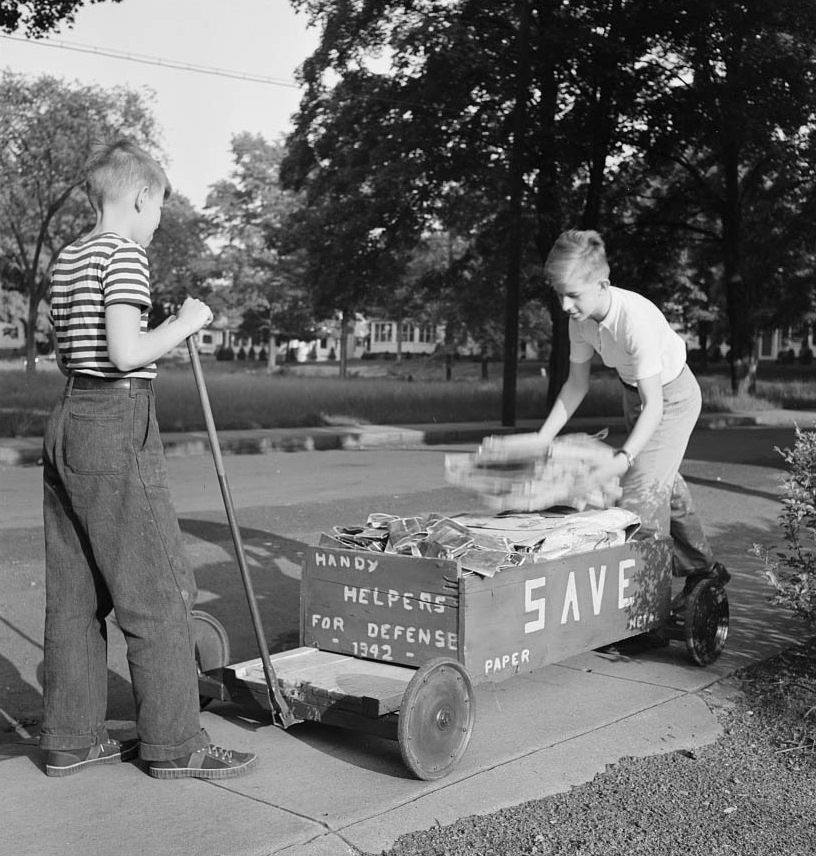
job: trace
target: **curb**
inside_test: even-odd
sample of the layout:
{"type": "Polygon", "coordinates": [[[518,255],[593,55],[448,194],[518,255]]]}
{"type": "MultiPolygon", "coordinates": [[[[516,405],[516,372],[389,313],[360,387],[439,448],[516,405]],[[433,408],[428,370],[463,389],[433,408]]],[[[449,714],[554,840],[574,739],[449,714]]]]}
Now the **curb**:
{"type": "MultiPolygon", "coordinates": [[[[443,425],[379,425],[222,431],[217,434],[223,454],[265,454],[273,452],[288,452],[411,447],[415,446],[478,442],[486,435],[516,433],[537,430],[541,420],[524,420],[512,428],[495,422],[473,423],[447,423],[443,425]]],[[[725,413],[703,414],[697,422],[697,430],[720,430],[732,427],[791,427],[798,424],[806,426],[816,424],[816,414],[809,411],[761,411],[754,413],[725,413]]],[[[0,440],[0,465],[13,466],[37,465],[42,461],[42,438],[14,438],[0,440]]],[[[185,457],[209,453],[209,441],[205,431],[193,432],[168,432],[162,434],[166,457],[185,457]]],[[[621,417],[605,418],[575,418],[567,424],[567,430],[592,432],[605,428],[622,427],[623,421],[621,417]]]]}

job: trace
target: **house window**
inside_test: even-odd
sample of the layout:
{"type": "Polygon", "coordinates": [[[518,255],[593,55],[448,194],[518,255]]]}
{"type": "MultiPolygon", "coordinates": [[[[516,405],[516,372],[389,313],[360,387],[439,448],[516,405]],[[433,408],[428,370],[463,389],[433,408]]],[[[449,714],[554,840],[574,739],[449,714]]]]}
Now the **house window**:
{"type": "Polygon", "coordinates": [[[761,335],[760,344],[760,357],[769,358],[773,356],[772,351],[773,335],[771,331],[763,331],[761,335]]]}
{"type": "Polygon", "coordinates": [[[202,344],[209,345],[213,343],[213,339],[212,334],[208,333],[202,333],[201,338],[202,344]]]}
{"type": "Polygon", "coordinates": [[[328,345],[328,338],[324,337],[320,339],[319,343],[319,347],[324,350],[327,349],[328,345]]]}
{"type": "Polygon", "coordinates": [[[403,322],[400,327],[400,337],[402,342],[412,342],[414,335],[414,325],[410,322],[403,322]]]}
{"type": "Polygon", "coordinates": [[[392,324],[389,322],[376,322],[374,325],[374,342],[390,343],[392,340],[392,324]]]}
{"type": "Polygon", "coordinates": [[[421,343],[431,343],[434,341],[433,332],[433,327],[428,325],[418,328],[418,341],[421,343]]]}

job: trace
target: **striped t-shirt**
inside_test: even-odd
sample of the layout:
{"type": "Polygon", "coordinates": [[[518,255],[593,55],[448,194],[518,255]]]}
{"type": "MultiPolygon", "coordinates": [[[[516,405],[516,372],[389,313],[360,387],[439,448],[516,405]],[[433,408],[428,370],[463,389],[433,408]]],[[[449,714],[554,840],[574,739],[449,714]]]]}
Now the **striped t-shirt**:
{"type": "Polygon", "coordinates": [[[141,333],[147,332],[147,317],[151,306],[148,259],[144,247],[111,231],[73,242],[61,251],[52,270],[50,295],[51,315],[61,357],[70,372],[109,378],[131,377],[154,378],[157,372],[155,363],[127,372],[120,372],[109,359],[106,335],[105,313],[106,307],[121,303],[135,305],[141,309],[141,333]]]}

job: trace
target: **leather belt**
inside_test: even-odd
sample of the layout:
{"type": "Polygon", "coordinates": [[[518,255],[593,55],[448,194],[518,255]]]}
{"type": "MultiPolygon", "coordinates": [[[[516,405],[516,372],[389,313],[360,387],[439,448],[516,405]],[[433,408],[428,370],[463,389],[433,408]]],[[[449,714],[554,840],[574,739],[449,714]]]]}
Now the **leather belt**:
{"type": "Polygon", "coordinates": [[[152,390],[152,380],[147,378],[131,377],[110,379],[82,374],[73,374],[68,381],[68,390],[74,389],[95,390],[126,389],[131,391],[138,390],[152,390]]]}

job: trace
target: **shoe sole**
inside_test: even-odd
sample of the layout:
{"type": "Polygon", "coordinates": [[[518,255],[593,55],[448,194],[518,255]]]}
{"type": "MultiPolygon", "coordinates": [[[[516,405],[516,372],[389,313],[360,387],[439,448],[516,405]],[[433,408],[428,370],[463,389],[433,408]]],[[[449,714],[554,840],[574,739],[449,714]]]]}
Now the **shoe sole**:
{"type": "Polygon", "coordinates": [[[256,764],[258,758],[254,758],[239,766],[214,769],[190,768],[163,768],[149,767],[148,771],[150,776],[161,779],[193,778],[207,780],[218,780],[239,777],[249,772],[256,764]]]}
{"type": "Polygon", "coordinates": [[[66,777],[77,773],[90,766],[97,766],[106,765],[130,761],[135,759],[138,754],[138,746],[135,746],[130,749],[113,755],[103,756],[97,758],[84,760],[68,766],[55,766],[46,764],[45,773],[51,777],[66,777]]]}

